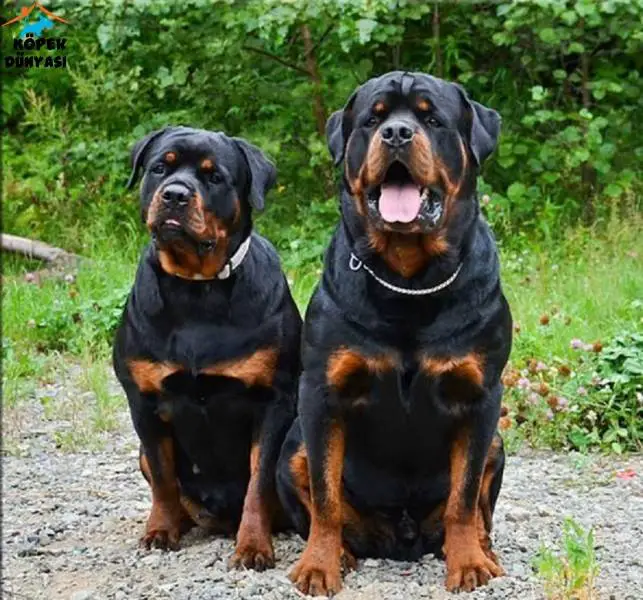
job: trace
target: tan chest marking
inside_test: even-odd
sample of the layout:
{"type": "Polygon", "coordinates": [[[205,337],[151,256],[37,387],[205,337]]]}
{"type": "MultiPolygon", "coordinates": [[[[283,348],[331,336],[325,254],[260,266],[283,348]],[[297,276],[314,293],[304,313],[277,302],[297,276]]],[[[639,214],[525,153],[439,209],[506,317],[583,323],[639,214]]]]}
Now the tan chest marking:
{"type": "Polygon", "coordinates": [[[142,393],[161,392],[163,379],[176,372],[182,370],[182,366],[176,363],[170,362],[154,362],[147,360],[130,360],[128,364],[131,376],[137,386],[142,393]]]}
{"type": "MultiPolygon", "coordinates": [[[[258,385],[269,387],[272,383],[277,364],[278,354],[276,348],[263,348],[250,355],[243,357],[220,362],[202,369],[199,373],[209,375],[217,375],[240,379],[247,387],[258,385]]],[[[181,364],[170,362],[157,362],[136,359],[128,362],[131,375],[139,390],[144,393],[161,392],[163,379],[185,369],[181,364]]]]}
{"type": "Polygon", "coordinates": [[[241,358],[220,362],[205,368],[200,372],[204,374],[225,376],[238,379],[244,382],[245,385],[249,387],[257,385],[266,387],[271,386],[277,365],[278,353],[276,348],[265,348],[259,350],[248,356],[241,358]]]}
{"type": "Polygon", "coordinates": [[[420,363],[421,370],[430,376],[435,377],[444,374],[449,373],[466,380],[479,387],[482,387],[484,380],[484,361],[483,357],[476,353],[472,352],[462,357],[453,357],[449,358],[437,357],[423,357],[420,363]]]}
{"type": "Polygon", "coordinates": [[[398,363],[397,359],[392,355],[364,356],[356,351],[345,348],[340,348],[331,354],[327,364],[326,375],[328,383],[335,388],[340,389],[345,385],[349,377],[361,371],[371,373],[377,375],[395,369],[398,363]]]}

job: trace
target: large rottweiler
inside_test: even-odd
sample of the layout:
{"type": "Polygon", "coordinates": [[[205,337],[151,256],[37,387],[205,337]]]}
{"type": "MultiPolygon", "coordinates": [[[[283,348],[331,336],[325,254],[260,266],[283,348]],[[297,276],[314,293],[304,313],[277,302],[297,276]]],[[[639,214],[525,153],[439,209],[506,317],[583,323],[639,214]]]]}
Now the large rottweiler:
{"type": "Polygon", "coordinates": [[[281,444],[294,417],[299,366],[300,318],[275,251],[268,241],[252,231],[251,209],[263,209],[265,192],[275,183],[275,168],[258,149],[245,141],[212,132],[182,127],[172,127],[146,135],[133,149],[130,187],[143,169],[140,211],[154,239],[143,254],[115,341],[114,369],[127,395],[134,425],[141,442],[140,467],[152,490],[152,506],[142,543],[145,547],[177,548],[181,532],[194,523],[225,533],[239,532],[232,565],[262,569],[275,564],[270,529],[280,513],[275,487],[275,470],[281,444]]]}
{"type": "Polygon", "coordinates": [[[489,541],[492,515],[502,479],[504,452],[497,430],[502,390],[500,378],[511,348],[511,313],[500,288],[498,257],[494,239],[479,210],[475,180],[482,161],[494,150],[501,125],[498,113],[470,100],[460,86],[420,73],[393,72],[371,80],[356,90],[343,110],[331,115],[326,130],[333,159],[344,166],[341,200],[342,219],[327,251],[323,276],[306,313],[304,328],[298,417],[285,440],[278,468],[278,492],[301,534],[308,537],[307,547],[290,576],[301,591],[317,595],[337,593],[341,586],[341,567],[354,562],[354,555],[414,559],[429,552],[446,554],[448,590],[471,590],[502,573],[489,541]]]}

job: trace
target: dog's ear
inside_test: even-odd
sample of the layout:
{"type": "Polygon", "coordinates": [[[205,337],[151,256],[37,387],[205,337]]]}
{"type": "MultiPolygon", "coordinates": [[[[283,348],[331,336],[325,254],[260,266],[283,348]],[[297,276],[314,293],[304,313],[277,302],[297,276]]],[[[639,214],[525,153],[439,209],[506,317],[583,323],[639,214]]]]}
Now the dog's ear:
{"type": "Polygon", "coordinates": [[[358,91],[356,88],[343,109],[334,112],[327,121],[326,126],[326,135],[328,147],[334,162],[335,166],[339,165],[344,158],[345,148],[353,126],[353,115],[352,110],[358,91]]]}
{"type": "Polygon", "coordinates": [[[464,130],[471,152],[475,159],[478,167],[496,148],[501,126],[501,118],[498,112],[484,106],[479,103],[469,99],[466,92],[461,86],[457,85],[458,90],[465,107],[466,121],[464,130]]]}
{"type": "Polygon", "coordinates": [[[167,132],[172,127],[167,127],[160,130],[153,131],[135,143],[131,151],[130,159],[131,165],[131,173],[126,186],[127,189],[131,189],[138,179],[141,167],[142,167],[145,161],[147,151],[153,142],[167,132]]]}
{"type": "Polygon", "coordinates": [[[273,187],[276,182],[277,171],[274,165],[259,148],[240,138],[231,138],[244,158],[249,168],[250,180],[250,186],[249,201],[251,206],[258,211],[264,208],[266,193],[273,187]]]}

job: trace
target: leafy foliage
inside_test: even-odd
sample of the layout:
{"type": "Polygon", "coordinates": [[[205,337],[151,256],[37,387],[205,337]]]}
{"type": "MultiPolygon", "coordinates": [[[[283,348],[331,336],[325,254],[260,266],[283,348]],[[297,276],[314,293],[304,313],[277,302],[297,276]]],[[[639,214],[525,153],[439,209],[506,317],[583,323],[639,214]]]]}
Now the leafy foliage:
{"type": "MultiPolygon", "coordinates": [[[[551,0],[451,3],[398,0],[185,0],[67,0],[46,5],[72,23],[56,26],[50,35],[67,37],[68,69],[2,69],[3,179],[3,230],[44,240],[95,259],[94,268],[80,271],[76,283],[48,281],[36,287],[10,280],[5,287],[4,351],[8,372],[27,379],[40,371],[43,357],[61,352],[81,355],[93,347],[104,353],[132,280],[134,265],[144,238],[135,194],[125,193],[131,144],[151,130],[170,124],[186,124],[248,137],[276,160],[280,178],[257,225],[279,248],[302,309],[317,278],[321,256],[337,220],[336,177],[324,140],[324,121],[364,79],[394,69],[419,70],[462,83],[473,98],[500,111],[504,120],[499,148],[485,166],[481,187],[483,208],[500,241],[504,257],[538,254],[543,265],[542,287],[531,288],[524,264],[505,266],[505,283],[520,321],[543,307],[556,292],[574,301],[574,327],[584,318],[592,331],[600,327],[613,334],[618,323],[635,337],[615,338],[600,353],[580,352],[566,376],[559,371],[569,358],[553,350],[564,336],[549,329],[517,336],[514,354],[517,369],[525,370],[529,385],[545,382],[552,390],[533,404],[527,391],[513,387],[508,395],[510,427],[537,445],[620,451],[641,449],[640,348],[640,310],[630,306],[640,291],[636,270],[610,226],[625,223],[640,232],[643,91],[642,0],[551,0]],[[602,263],[582,263],[587,252],[566,253],[562,271],[570,282],[593,281],[593,288],[572,287],[554,272],[552,251],[565,246],[571,227],[596,244],[602,263]],[[592,272],[613,264],[615,283],[606,294],[592,272]],[[530,374],[530,357],[546,357],[547,371],[530,374]],[[618,259],[604,256],[603,232],[619,252],[618,259]],[[554,409],[567,397],[569,410],[554,409]]],[[[3,53],[12,53],[12,25],[2,40],[3,53]]]]}
{"type": "MultiPolygon", "coordinates": [[[[140,229],[134,197],[124,193],[129,146],[146,132],[172,122],[222,130],[251,138],[277,160],[280,184],[260,225],[285,251],[289,267],[317,261],[336,216],[334,173],[323,139],[323,122],[365,78],[396,68],[427,71],[464,84],[474,98],[499,110],[505,120],[499,150],[486,167],[483,191],[491,196],[486,211],[500,237],[510,242],[529,229],[548,241],[581,217],[599,221],[612,212],[622,213],[640,206],[640,164],[643,153],[640,118],[643,101],[641,78],[643,0],[537,0],[533,2],[427,3],[398,0],[319,0],[186,1],[140,0],[136,2],[71,0],[48,5],[71,22],[70,26],[56,25],[55,34],[68,37],[68,69],[3,70],[3,122],[11,135],[5,137],[5,228],[83,251],[92,244],[93,224],[100,222],[112,235],[127,236],[140,229]]],[[[11,34],[3,39],[4,52],[12,43],[11,34]]]]}
{"type": "Polygon", "coordinates": [[[508,392],[505,398],[510,408],[504,422],[506,429],[516,428],[531,441],[557,448],[573,448],[583,451],[599,448],[620,454],[625,451],[640,451],[643,447],[643,335],[635,331],[618,335],[605,347],[599,342],[587,344],[578,339],[572,340],[572,347],[580,354],[575,365],[559,360],[548,365],[532,358],[521,372],[511,369],[503,376],[508,392]]]}

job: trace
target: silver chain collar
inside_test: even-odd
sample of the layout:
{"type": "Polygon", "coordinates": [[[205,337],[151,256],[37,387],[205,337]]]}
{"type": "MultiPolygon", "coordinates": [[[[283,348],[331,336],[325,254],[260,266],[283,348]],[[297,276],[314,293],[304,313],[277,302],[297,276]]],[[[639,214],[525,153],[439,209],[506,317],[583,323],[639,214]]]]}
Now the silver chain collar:
{"type": "Polygon", "coordinates": [[[381,285],[390,290],[404,295],[417,296],[434,294],[444,289],[453,283],[462,269],[463,263],[459,263],[454,273],[446,280],[435,286],[430,288],[412,289],[404,288],[396,286],[384,280],[377,275],[361,260],[351,251],[349,262],[349,267],[351,271],[356,272],[363,268],[368,273],[381,285]]]}

